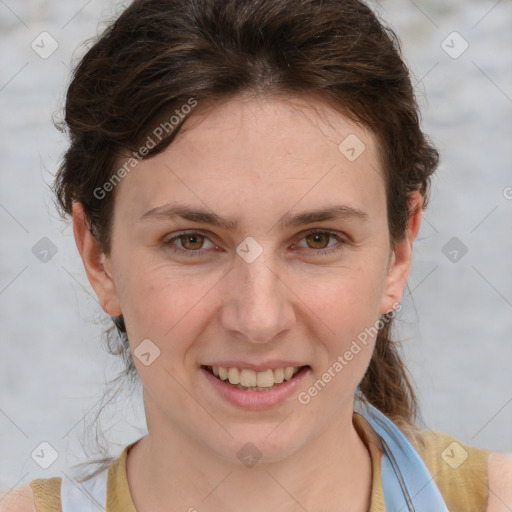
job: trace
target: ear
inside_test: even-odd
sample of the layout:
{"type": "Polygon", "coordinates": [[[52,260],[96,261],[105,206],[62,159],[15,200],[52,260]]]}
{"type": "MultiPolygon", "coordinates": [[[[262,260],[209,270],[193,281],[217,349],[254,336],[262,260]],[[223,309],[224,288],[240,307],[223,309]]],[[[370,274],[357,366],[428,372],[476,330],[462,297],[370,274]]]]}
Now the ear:
{"type": "Polygon", "coordinates": [[[382,299],[380,313],[383,314],[390,311],[400,302],[407,279],[409,275],[411,264],[413,243],[418,233],[421,222],[421,216],[423,204],[423,197],[418,191],[414,191],[409,198],[409,211],[411,212],[407,223],[406,233],[404,239],[396,244],[391,254],[386,283],[384,293],[382,299]]]}
{"type": "Polygon", "coordinates": [[[81,203],[76,202],[73,206],[73,229],[76,245],[81,256],[88,279],[96,294],[103,310],[108,314],[112,316],[119,316],[122,312],[113,279],[109,270],[109,259],[100,250],[97,242],[90,231],[81,203]]]}

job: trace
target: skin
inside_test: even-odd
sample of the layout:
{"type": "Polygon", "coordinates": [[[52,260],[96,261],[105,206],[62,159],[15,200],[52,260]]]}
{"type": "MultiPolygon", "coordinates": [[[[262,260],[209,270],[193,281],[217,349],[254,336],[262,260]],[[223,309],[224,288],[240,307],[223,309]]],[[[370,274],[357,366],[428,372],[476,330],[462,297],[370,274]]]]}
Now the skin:
{"type": "Polygon", "coordinates": [[[313,98],[254,97],[239,97],[193,111],[184,130],[163,153],[142,162],[117,185],[111,254],[101,254],[85,223],[80,203],[74,209],[74,234],[87,274],[105,313],[124,316],[132,353],[143,339],[151,339],[161,353],[149,367],[134,358],[143,385],[148,434],[129,452],[127,474],[133,499],[139,512],[167,511],[170,502],[179,510],[282,510],[339,510],[340,501],[347,512],[369,510],[372,469],[368,452],[352,424],[353,396],[371,358],[373,338],[307,406],[299,403],[295,394],[282,404],[260,411],[247,411],[223,401],[204,378],[198,366],[221,359],[259,360],[292,359],[312,366],[299,391],[306,391],[350,346],[359,333],[372,326],[399,302],[410,270],[412,244],[419,229],[422,197],[414,193],[412,200],[418,211],[410,218],[405,239],[391,249],[387,222],[385,186],[374,135],[313,98]],[[239,220],[236,231],[189,220],[140,217],[147,211],[173,201],[239,220]],[[364,211],[368,219],[350,218],[317,222],[296,227],[279,225],[280,216],[322,208],[328,205],[345,205],[364,211]],[[348,134],[355,134],[367,147],[355,161],[349,161],[337,147],[348,134]],[[236,247],[250,235],[264,250],[254,262],[248,263],[237,254],[236,247]],[[249,441],[262,452],[262,459],[252,468],[244,467],[236,453],[249,441]],[[187,245],[187,238],[169,240],[185,230],[197,230],[206,237],[187,245]],[[317,239],[309,233],[312,229],[332,232],[340,238],[325,235],[317,239]],[[184,252],[204,251],[201,255],[174,254],[171,247],[184,252]],[[342,249],[322,256],[318,251],[334,248],[342,249]]]}
{"type": "MultiPolygon", "coordinates": [[[[328,126],[311,109],[313,102],[267,100],[256,102],[229,101],[202,119],[197,112],[189,120],[189,130],[160,156],[140,164],[117,188],[113,249],[109,258],[100,253],[87,228],[80,204],[74,207],[74,236],[88,276],[106,313],[113,315],[124,313],[133,350],[146,336],[158,344],[162,354],[148,368],[134,358],[143,383],[149,434],[136,444],[127,458],[127,474],[131,493],[138,512],[177,510],[276,510],[311,510],[343,511],[368,511],[371,480],[369,455],[351,424],[353,392],[369,361],[372,345],[363,351],[305,407],[294,400],[267,412],[240,411],[212,396],[197,377],[197,362],[206,357],[223,357],[229,353],[246,360],[254,356],[285,357],[290,353],[311,363],[313,373],[301,388],[306,389],[345,350],[352,335],[399,299],[409,271],[412,243],[419,229],[420,213],[411,216],[405,240],[396,246],[391,259],[387,237],[383,182],[370,166],[379,169],[372,136],[330,110],[328,126]],[[181,221],[179,225],[138,225],[137,218],[145,210],[171,199],[209,207],[218,214],[241,216],[242,229],[234,234],[212,229],[224,251],[209,259],[174,257],[158,248],[158,240],[166,234],[202,226],[181,221]],[[332,256],[312,258],[289,249],[300,230],[271,229],[281,214],[315,208],[329,203],[358,205],[370,214],[370,226],[339,221],[321,222],[308,227],[351,233],[358,243],[332,256]],[[350,164],[337,150],[337,143],[353,132],[366,144],[366,152],[350,164]],[[235,247],[249,234],[265,247],[263,254],[250,265],[236,255],[235,247]],[[264,457],[251,469],[242,466],[234,453],[248,440],[257,445],[264,457]]],[[[512,509],[512,454],[492,453],[488,460],[489,497],[486,512],[504,512],[512,509]]],[[[33,489],[27,484],[1,497],[0,512],[36,512],[33,489]]],[[[309,247],[302,237],[300,247],[309,247]]]]}

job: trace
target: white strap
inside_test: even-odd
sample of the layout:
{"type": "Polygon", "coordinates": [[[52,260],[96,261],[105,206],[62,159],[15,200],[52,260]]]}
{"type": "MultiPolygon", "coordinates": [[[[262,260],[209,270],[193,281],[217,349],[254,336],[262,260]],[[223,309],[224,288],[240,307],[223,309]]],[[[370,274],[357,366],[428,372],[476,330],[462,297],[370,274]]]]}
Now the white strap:
{"type": "Polygon", "coordinates": [[[106,469],[82,483],[75,482],[67,476],[63,477],[61,487],[61,496],[62,512],[106,512],[106,493],[107,487],[108,467],[106,469]]]}

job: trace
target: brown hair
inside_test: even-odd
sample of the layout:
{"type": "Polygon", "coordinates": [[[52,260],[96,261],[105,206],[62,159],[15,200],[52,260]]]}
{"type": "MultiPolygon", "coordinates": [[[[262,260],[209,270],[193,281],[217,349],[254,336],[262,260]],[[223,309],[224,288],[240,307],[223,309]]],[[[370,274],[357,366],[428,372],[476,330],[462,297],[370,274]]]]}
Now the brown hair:
{"type": "MultiPolygon", "coordinates": [[[[59,127],[70,132],[70,144],[56,177],[54,189],[62,215],[71,214],[73,202],[80,202],[101,250],[109,255],[115,187],[107,195],[96,192],[116,174],[120,159],[135,153],[154,133],[154,128],[192,98],[196,101],[228,98],[238,93],[301,95],[313,95],[372,131],[377,139],[386,180],[388,223],[392,245],[403,239],[410,212],[409,205],[410,193],[419,190],[426,206],[430,179],[438,164],[438,154],[421,130],[417,105],[408,70],[401,57],[400,43],[394,32],[379,21],[369,7],[357,0],[150,0],[135,0],[100,36],[76,67],[66,98],[64,122],[59,127]]],[[[391,338],[392,323],[390,318],[379,332],[371,361],[358,389],[365,399],[396,421],[412,423],[416,417],[417,402],[396,344],[391,338]]],[[[122,341],[118,354],[125,354],[128,374],[133,376],[136,371],[128,351],[124,318],[112,318],[122,341]]],[[[182,117],[148,153],[146,157],[159,153],[169,145],[184,124],[182,117]]]]}

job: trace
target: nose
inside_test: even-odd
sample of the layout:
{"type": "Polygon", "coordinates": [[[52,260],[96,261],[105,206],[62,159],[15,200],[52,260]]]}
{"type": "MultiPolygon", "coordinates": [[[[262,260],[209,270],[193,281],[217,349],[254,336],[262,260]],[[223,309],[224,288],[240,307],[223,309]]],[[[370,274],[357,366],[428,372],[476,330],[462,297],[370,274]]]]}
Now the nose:
{"type": "Polygon", "coordinates": [[[235,264],[226,281],[224,290],[225,294],[221,310],[221,324],[230,334],[253,343],[261,344],[270,342],[282,333],[290,329],[295,321],[295,314],[293,306],[293,294],[281,278],[275,264],[263,252],[254,262],[248,263],[241,258],[235,264]]]}

